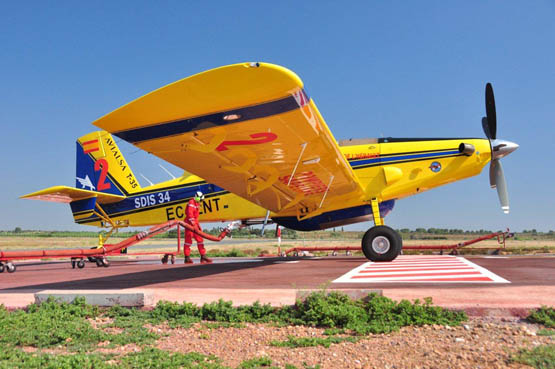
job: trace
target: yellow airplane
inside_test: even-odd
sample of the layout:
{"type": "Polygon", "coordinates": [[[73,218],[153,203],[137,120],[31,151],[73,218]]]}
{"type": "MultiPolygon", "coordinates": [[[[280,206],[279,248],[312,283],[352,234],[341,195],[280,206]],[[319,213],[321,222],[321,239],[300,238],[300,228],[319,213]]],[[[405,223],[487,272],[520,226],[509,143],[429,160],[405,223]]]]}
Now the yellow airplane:
{"type": "Polygon", "coordinates": [[[70,203],[75,221],[80,224],[117,228],[158,224],[175,219],[183,219],[186,204],[196,191],[204,192],[206,199],[202,206],[201,222],[262,219],[269,216],[273,222],[291,229],[309,231],[373,220],[375,225],[366,232],[362,240],[362,250],[370,261],[389,261],[395,259],[402,249],[402,239],[398,233],[384,224],[384,218],[393,208],[395,201],[439,186],[479,174],[490,160],[490,184],[497,189],[503,211],[509,212],[508,194],[500,159],[518,148],[517,144],[497,139],[495,105],[492,86],[486,85],[486,117],[481,119],[486,138],[398,139],[394,138],[335,140],[314,102],[306,93],[303,82],[295,73],[281,66],[265,63],[239,63],[203,72],[178,81],[142,96],[93,122],[100,130],[77,139],[76,188],[57,186],[23,196],[27,198],[70,203]],[[193,174],[142,188],[115,142],[112,134],[193,174]]]}

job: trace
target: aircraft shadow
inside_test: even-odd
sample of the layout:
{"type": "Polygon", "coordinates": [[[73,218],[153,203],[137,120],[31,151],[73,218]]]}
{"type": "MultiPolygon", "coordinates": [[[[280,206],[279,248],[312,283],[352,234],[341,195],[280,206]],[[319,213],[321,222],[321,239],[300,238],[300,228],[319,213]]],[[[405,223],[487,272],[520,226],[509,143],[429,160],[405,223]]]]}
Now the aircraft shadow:
{"type": "MultiPolygon", "coordinates": [[[[175,267],[166,269],[146,270],[127,273],[75,280],[28,285],[20,285],[16,287],[11,287],[0,290],[2,292],[15,292],[23,290],[28,291],[39,291],[47,289],[64,290],[85,290],[94,289],[115,290],[127,288],[133,288],[158,285],[171,282],[173,284],[164,287],[194,287],[190,284],[184,285],[182,284],[174,285],[175,282],[185,282],[199,278],[207,277],[260,267],[267,266],[274,264],[274,260],[270,259],[257,262],[236,262],[218,263],[207,265],[189,266],[175,267]]],[[[221,277],[216,281],[212,280],[201,283],[198,287],[206,287],[207,284],[212,287],[221,287],[221,277]]]]}

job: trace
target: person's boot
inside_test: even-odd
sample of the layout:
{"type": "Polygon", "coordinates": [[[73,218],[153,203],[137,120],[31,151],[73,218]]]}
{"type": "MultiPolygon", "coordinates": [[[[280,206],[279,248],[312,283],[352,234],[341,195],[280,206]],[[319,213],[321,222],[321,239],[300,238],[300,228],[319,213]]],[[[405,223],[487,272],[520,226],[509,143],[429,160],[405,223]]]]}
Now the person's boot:
{"type": "Polygon", "coordinates": [[[185,256],[184,263],[187,264],[192,264],[194,263],[192,259],[191,260],[190,256],[185,256]]]}
{"type": "Polygon", "coordinates": [[[201,264],[208,264],[213,263],[212,259],[209,258],[204,255],[202,255],[200,259],[201,264]]]}

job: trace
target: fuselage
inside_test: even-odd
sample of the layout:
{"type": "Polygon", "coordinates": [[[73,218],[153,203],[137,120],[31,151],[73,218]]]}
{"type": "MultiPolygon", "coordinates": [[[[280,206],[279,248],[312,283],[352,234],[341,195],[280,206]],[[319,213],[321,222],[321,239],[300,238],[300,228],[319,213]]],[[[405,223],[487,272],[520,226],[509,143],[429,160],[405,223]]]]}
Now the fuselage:
{"type": "MultiPolygon", "coordinates": [[[[491,160],[491,149],[488,139],[404,139],[382,138],[380,139],[366,139],[344,140],[339,142],[340,149],[358,178],[365,192],[366,198],[349,200],[332,210],[313,218],[298,221],[294,210],[271,214],[272,219],[278,223],[294,229],[309,230],[324,228],[363,221],[371,219],[370,199],[375,198],[384,205],[383,212],[391,210],[394,200],[417,194],[433,188],[479,174],[484,166],[491,160]],[[461,152],[459,148],[462,143],[473,146],[475,150],[471,153],[461,152]]],[[[137,192],[129,193],[122,201],[105,204],[101,207],[114,223],[123,226],[143,226],[163,223],[170,220],[184,218],[186,204],[196,191],[202,191],[205,195],[205,199],[201,206],[200,222],[210,222],[264,218],[267,210],[220,187],[209,183],[195,175],[174,179],[144,188],[137,192]]],[[[79,211],[74,211],[75,221],[80,224],[99,226],[106,226],[105,222],[98,216],[79,218],[79,211]]],[[[113,182],[117,182],[114,178],[110,178],[113,182]]]]}

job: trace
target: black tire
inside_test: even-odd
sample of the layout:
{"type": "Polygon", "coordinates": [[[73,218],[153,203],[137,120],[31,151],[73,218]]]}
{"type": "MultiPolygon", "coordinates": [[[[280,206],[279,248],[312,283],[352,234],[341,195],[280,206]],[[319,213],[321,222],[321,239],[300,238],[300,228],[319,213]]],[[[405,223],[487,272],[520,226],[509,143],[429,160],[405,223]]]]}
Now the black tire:
{"type": "Polygon", "coordinates": [[[3,273],[5,269],[5,267],[3,263],[0,263],[0,273],[3,273]]]}
{"type": "Polygon", "coordinates": [[[85,266],[85,261],[83,260],[79,260],[77,263],[77,267],[80,269],[84,268],[85,266]]]}
{"type": "Polygon", "coordinates": [[[11,263],[7,263],[6,266],[5,266],[8,273],[14,273],[16,270],[16,265],[14,265],[14,264],[10,262],[11,263]]]}
{"type": "Polygon", "coordinates": [[[399,255],[402,249],[402,237],[394,230],[387,226],[375,226],[368,230],[363,237],[362,242],[362,250],[367,259],[371,261],[392,261],[399,255]]]}

